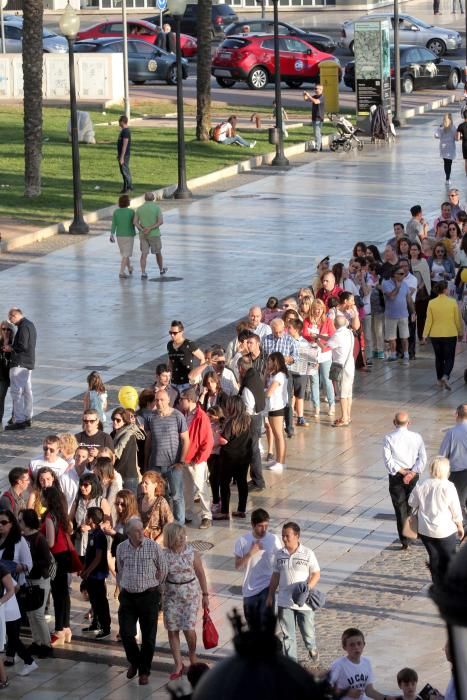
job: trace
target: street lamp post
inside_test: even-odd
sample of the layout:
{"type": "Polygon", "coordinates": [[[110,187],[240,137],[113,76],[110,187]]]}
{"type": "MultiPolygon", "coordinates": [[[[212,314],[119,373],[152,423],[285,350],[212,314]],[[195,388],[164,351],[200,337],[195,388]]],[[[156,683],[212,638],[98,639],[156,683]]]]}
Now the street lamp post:
{"type": "Polygon", "coordinates": [[[400,126],[400,110],[401,98],[400,65],[400,46],[399,23],[399,0],[394,0],[394,78],[395,82],[394,97],[394,109],[393,122],[395,126],[400,126]]]}
{"type": "Polygon", "coordinates": [[[280,63],[279,40],[278,13],[278,0],[273,0],[274,20],[274,54],[275,76],[275,118],[277,131],[276,144],[276,154],[270,165],[275,166],[288,166],[289,162],[284,153],[283,142],[283,128],[282,109],[281,86],[280,63]]]}
{"type": "Polygon", "coordinates": [[[81,186],[79,150],[77,120],[77,111],[74,64],[74,41],[79,29],[80,21],[78,16],[68,1],[63,14],[60,19],[59,23],[61,32],[66,38],[68,43],[70,98],[71,134],[73,187],[74,217],[72,222],[69,227],[69,233],[74,234],[85,234],[89,232],[89,227],[84,220],[83,216],[81,186]]]}
{"type": "Polygon", "coordinates": [[[177,79],[177,126],[178,174],[178,183],[177,188],[174,194],[174,199],[190,199],[192,195],[191,191],[187,188],[186,175],[185,146],[184,133],[183,81],[182,62],[180,36],[180,28],[181,18],[186,8],[187,0],[168,0],[168,9],[175,19],[176,37],[176,57],[177,79]]]}
{"type": "Polygon", "coordinates": [[[5,38],[5,33],[4,22],[3,11],[6,7],[8,0],[0,0],[0,27],[1,35],[2,49],[2,53],[6,53],[5,38]]]}

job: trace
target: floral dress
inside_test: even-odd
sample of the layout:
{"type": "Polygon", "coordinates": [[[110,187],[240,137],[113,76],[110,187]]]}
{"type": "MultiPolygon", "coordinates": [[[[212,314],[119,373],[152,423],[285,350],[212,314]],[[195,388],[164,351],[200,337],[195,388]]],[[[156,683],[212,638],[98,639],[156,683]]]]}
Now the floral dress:
{"type": "Polygon", "coordinates": [[[186,545],[182,552],[178,553],[168,549],[163,550],[168,570],[163,597],[163,611],[165,628],[169,631],[191,630],[195,629],[200,602],[200,589],[193,565],[195,552],[190,545],[186,545]]]}

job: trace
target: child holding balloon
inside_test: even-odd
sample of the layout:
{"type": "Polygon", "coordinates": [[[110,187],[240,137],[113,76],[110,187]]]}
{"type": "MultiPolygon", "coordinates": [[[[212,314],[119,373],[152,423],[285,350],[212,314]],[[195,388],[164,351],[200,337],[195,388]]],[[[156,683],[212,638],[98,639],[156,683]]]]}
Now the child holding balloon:
{"type": "Polygon", "coordinates": [[[107,409],[107,405],[108,399],[106,389],[100,374],[96,371],[92,371],[87,377],[88,391],[85,393],[83,401],[84,406],[84,410],[90,409],[94,409],[98,415],[103,427],[106,422],[106,417],[105,412],[107,409]]]}

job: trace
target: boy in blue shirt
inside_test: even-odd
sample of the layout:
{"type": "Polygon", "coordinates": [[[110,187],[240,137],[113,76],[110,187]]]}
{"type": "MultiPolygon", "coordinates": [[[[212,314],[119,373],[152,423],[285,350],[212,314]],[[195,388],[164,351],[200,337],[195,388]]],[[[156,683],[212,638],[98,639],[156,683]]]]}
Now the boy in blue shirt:
{"type": "Polygon", "coordinates": [[[98,507],[87,508],[86,523],[90,528],[85,556],[85,568],[80,574],[86,585],[93,613],[93,619],[91,625],[83,630],[83,632],[96,632],[96,639],[104,639],[110,635],[111,620],[106,588],[106,579],[109,574],[107,558],[107,539],[101,527],[104,517],[102,509],[98,507]]]}

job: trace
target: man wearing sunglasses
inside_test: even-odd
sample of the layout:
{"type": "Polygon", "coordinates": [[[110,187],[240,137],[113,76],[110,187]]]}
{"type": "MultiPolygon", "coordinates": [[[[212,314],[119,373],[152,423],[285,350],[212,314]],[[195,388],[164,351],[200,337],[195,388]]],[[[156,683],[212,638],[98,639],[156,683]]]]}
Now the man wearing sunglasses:
{"type": "Polygon", "coordinates": [[[190,340],[184,338],[184,326],[182,322],[174,319],[169,330],[169,335],[171,339],[167,344],[167,350],[169,358],[169,368],[172,374],[172,382],[179,392],[189,388],[190,387],[189,374],[193,367],[193,358],[197,358],[202,365],[205,361],[204,354],[197,344],[190,340]]]}
{"type": "Polygon", "coordinates": [[[32,460],[29,466],[29,474],[34,478],[38,470],[43,467],[48,467],[59,477],[66,472],[69,466],[66,460],[60,456],[59,447],[59,438],[55,435],[48,435],[43,442],[43,456],[32,460]]]}
{"type": "Polygon", "coordinates": [[[113,450],[114,446],[113,440],[109,435],[99,428],[99,417],[97,413],[94,409],[86,409],[83,413],[82,423],[83,425],[83,431],[75,435],[78,445],[86,445],[89,449],[89,464],[91,466],[95,462],[99,448],[107,447],[113,450]]]}

